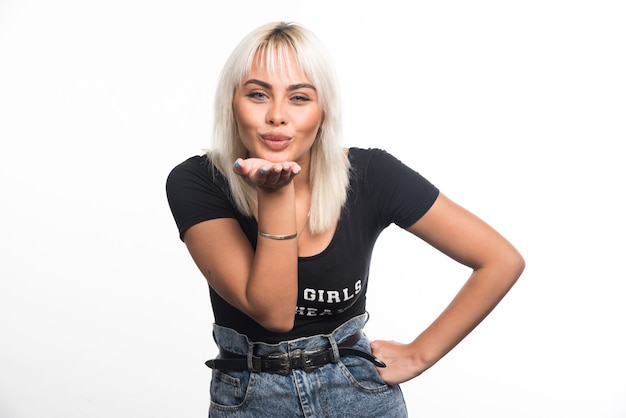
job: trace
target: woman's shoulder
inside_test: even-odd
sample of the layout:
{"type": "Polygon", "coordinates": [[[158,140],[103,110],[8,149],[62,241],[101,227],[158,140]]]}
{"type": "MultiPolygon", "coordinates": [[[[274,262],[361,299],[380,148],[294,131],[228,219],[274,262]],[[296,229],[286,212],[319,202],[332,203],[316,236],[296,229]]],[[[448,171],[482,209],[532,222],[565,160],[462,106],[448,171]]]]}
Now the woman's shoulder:
{"type": "Polygon", "coordinates": [[[348,154],[351,158],[356,157],[365,158],[368,156],[375,155],[381,153],[386,153],[385,149],[377,148],[349,147],[347,150],[348,154]]]}
{"type": "Polygon", "coordinates": [[[170,172],[168,176],[169,179],[178,178],[200,177],[205,178],[214,178],[218,171],[206,154],[202,155],[195,155],[188,158],[175,166],[170,172]]]}
{"type": "Polygon", "coordinates": [[[394,183],[403,182],[413,184],[417,182],[426,184],[430,184],[418,171],[406,164],[399,158],[384,149],[378,148],[362,148],[354,147],[349,149],[349,157],[352,173],[358,173],[357,178],[363,179],[369,183],[374,183],[379,184],[383,187],[387,187],[389,182],[394,183]]]}
{"type": "Polygon", "coordinates": [[[166,184],[167,190],[180,190],[216,188],[226,192],[228,189],[226,179],[222,174],[215,166],[207,155],[196,155],[186,159],[174,167],[167,176],[166,184]]]}
{"type": "Polygon", "coordinates": [[[380,148],[370,148],[350,147],[348,150],[348,155],[352,168],[367,168],[373,164],[389,164],[390,162],[397,161],[397,159],[384,149],[380,148]]]}
{"type": "Polygon", "coordinates": [[[171,171],[172,173],[189,172],[194,172],[206,171],[207,168],[212,165],[210,161],[206,155],[195,155],[186,159],[175,166],[171,171]]]}

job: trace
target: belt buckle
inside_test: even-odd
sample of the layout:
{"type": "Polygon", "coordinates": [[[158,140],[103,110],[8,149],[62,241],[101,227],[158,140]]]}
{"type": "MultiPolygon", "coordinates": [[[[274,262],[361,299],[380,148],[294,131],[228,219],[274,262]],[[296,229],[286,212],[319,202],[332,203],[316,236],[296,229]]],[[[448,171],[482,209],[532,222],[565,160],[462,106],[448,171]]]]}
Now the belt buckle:
{"type": "Polygon", "coordinates": [[[313,364],[311,353],[306,351],[301,351],[301,366],[304,371],[308,373],[320,367],[321,366],[317,365],[313,364]]]}
{"type": "Polygon", "coordinates": [[[290,361],[292,369],[301,369],[308,373],[319,368],[319,365],[313,364],[312,354],[317,353],[315,352],[307,351],[299,349],[295,349],[290,355],[290,361]]]}
{"type": "Polygon", "coordinates": [[[275,361],[279,362],[279,369],[272,372],[285,376],[288,375],[292,367],[289,354],[285,353],[276,353],[274,354],[269,354],[267,358],[271,363],[275,361]]]}

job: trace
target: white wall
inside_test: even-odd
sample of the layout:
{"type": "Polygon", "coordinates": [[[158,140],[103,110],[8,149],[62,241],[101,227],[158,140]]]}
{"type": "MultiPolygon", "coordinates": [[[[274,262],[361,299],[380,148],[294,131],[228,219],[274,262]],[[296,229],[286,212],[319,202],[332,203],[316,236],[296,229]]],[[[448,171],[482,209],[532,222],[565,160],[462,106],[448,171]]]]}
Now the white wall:
{"type": "MultiPolygon", "coordinates": [[[[334,55],[344,91],[346,145],[385,148],[422,173],[453,198],[494,225],[522,251],[529,265],[520,282],[483,324],[439,364],[403,387],[412,417],[626,417],[626,362],[624,284],[624,141],[626,137],[626,38],[624,5],[618,1],[494,1],[386,2],[290,1],[240,2],[116,0],[94,1],[0,0],[0,379],[0,414],[2,418],[198,417],[207,415],[209,371],[202,363],[216,353],[210,335],[211,314],[206,286],[179,239],[164,196],[164,181],[171,167],[209,145],[212,99],[218,70],[235,43],[251,29],[270,20],[297,20],[315,31],[334,55]]],[[[394,226],[381,237],[372,266],[367,333],[373,337],[409,341],[436,316],[469,273],[394,226]]]]}

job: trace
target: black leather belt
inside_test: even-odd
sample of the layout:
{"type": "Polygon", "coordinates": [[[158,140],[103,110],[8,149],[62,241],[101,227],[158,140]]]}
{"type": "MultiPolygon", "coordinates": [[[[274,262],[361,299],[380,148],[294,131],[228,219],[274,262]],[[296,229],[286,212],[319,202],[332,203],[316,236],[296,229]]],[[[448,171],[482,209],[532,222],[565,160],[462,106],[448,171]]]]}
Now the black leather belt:
{"type": "MultiPolygon", "coordinates": [[[[335,363],[339,360],[334,355],[332,348],[315,350],[305,350],[297,349],[287,353],[277,353],[261,357],[252,355],[251,362],[251,367],[249,367],[247,356],[233,353],[226,350],[220,349],[220,358],[209,360],[205,363],[210,369],[245,371],[271,373],[286,375],[293,369],[301,369],[307,372],[312,371],[330,363],[335,363]]],[[[369,360],[378,367],[387,367],[384,363],[369,353],[352,347],[363,337],[361,330],[347,338],[338,345],[339,357],[354,356],[369,360]]]]}

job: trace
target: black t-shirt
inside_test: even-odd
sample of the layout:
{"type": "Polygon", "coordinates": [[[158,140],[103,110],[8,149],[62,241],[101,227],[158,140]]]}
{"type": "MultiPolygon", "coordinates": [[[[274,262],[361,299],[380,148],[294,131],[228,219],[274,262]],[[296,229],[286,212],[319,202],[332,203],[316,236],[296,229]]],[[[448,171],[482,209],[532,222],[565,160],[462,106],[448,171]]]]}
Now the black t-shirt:
{"type": "MultiPolygon", "coordinates": [[[[348,152],[351,164],[350,183],[347,201],[342,209],[336,231],[328,247],[318,255],[298,258],[298,296],[294,329],[286,333],[277,333],[266,330],[252,319],[226,302],[210,287],[210,294],[216,324],[234,329],[255,341],[273,343],[313,335],[328,333],[347,320],[365,312],[366,295],[372,251],[378,235],[392,223],[404,228],[411,226],[425,214],[438,196],[439,190],[419,174],[383,150],[352,148],[348,152]]],[[[252,247],[256,249],[257,235],[256,218],[243,216],[233,204],[226,179],[211,163],[207,156],[194,156],[174,168],[168,177],[166,187],[168,200],[182,240],[186,230],[195,224],[215,218],[234,218],[239,222],[252,247]]]]}

